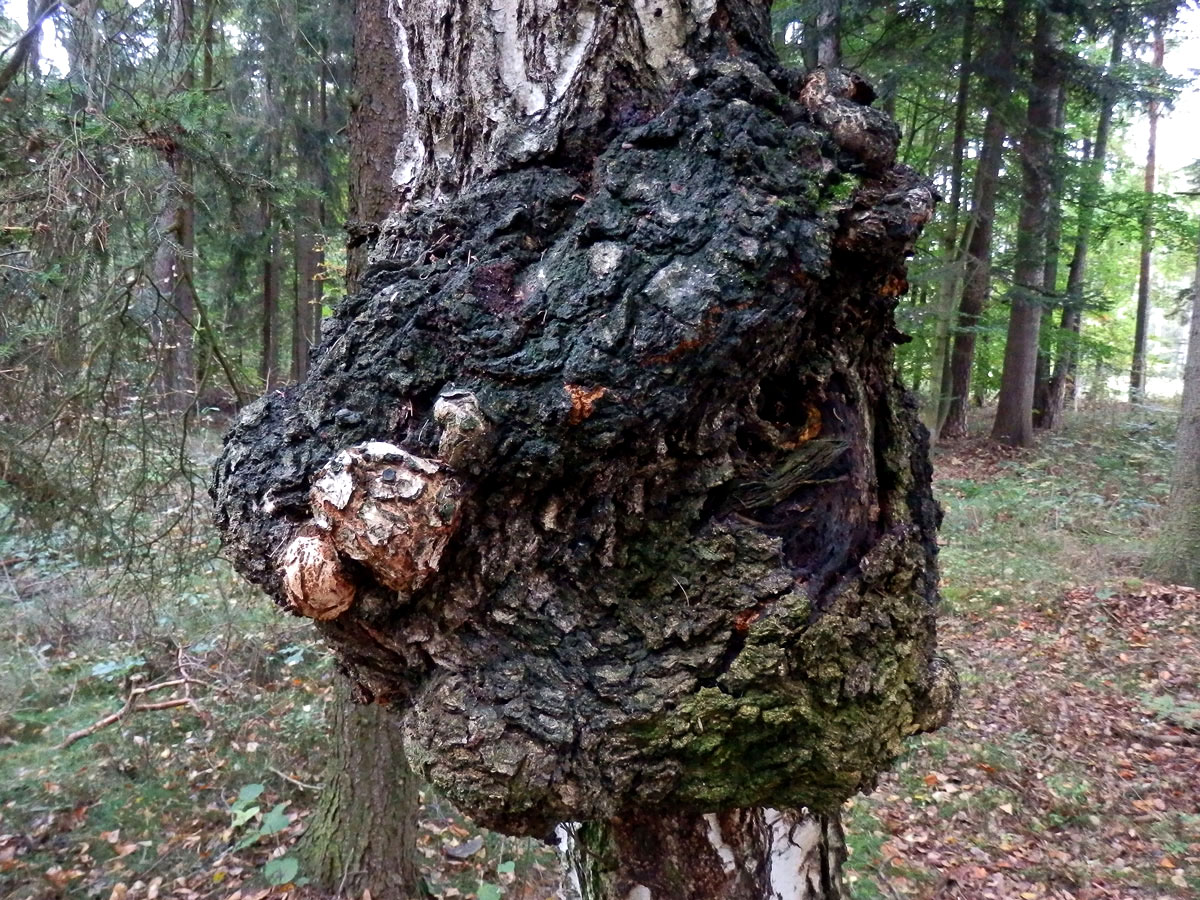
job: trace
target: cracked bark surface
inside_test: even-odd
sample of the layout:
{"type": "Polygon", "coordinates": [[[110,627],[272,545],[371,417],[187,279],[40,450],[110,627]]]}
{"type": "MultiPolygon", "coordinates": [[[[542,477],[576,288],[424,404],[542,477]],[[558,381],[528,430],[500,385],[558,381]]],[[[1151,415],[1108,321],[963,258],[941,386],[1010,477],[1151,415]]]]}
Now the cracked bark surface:
{"type": "Polygon", "coordinates": [[[762,805],[832,811],[891,762],[907,735],[939,726],[953,701],[953,674],[935,658],[936,541],[925,430],[892,372],[893,310],[906,285],[904,263],[934,203],[929,183],[893,162],[898,133],[860,81],[834,70],[802,76],[780,69],[762,41],[747,39],[765,3],[708,4],[708,25],[679,46],[687,61],[638,84],[670,85],[632,92],[621,116],[563,116],[549,151],[518,159],[500,152],[456,193],[415,176],[406,213],[382,225],[359,289],[328,321],[307,381],[248,406],[228,437],[211,489],[227,551],[241,572],[292,611],[307,611],[368,698],[396,709],[411,762],[483,825],[544,836],[557,822],[703,813],[762,805]],[[317,541],[316,568],[296,571],[296,541],[317,541]]]}

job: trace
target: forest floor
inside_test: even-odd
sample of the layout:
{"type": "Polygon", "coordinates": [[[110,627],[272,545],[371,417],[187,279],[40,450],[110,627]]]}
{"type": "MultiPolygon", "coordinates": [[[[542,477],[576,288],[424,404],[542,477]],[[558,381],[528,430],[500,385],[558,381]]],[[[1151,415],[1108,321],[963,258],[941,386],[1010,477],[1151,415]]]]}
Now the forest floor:
{"type": "Polygon", "coordinates": [[[937,492],[946,514],[940,541],[944,607],[938,643],[959,671],[964,690],[955,718],[946,729],[918,741],[872,795],[852,800],[845,824],[853,850],[849,868],[852,898],[870,898],[1192,898],[1200,896],[1200,593],[1144,580],[1138,575],[1166,489],[1172,437],[1167,418],[1084,418],[1029,452],[1003,452],[983,439],[937,450],[935,457],[937,492]]]}
{"type": "MultiPolygon", "coordinates": [[[[1003,453],[979,440],[937,450],[938,496],[947,510],[942,535],[943,614],[940,645],[960,671],[964,691],[956,719],[943,731],[917,739],[876,791],[847,805],[851,898],[1023,898],[1194,898],[1200,892],[1200,595],[1142,579],[1138,572],[1166,491],[1174,417],[1116,411],[1081,418],[1028,453],[1003,453]]],[[[196,567],[194,582],[162,599],[148,589],[116,599],[106,578],[81,569],[51,544],[32,549],[14,538],[0,546],[0,888],[0,900],[94,897],[103,900],[258,900],[288,892],[270,883],[302,880],[292,849],[315,802],[331,667],[303,623],[276,615],[215,560],[196,567]],[[122,712],[126,714],[62,748],[67,737],[122,712]]],[[[424,808],[419,850],[429,897],[528,900],[552,896],[556,860],[544,845],[481,832],[430,793],[424,808]]]]}

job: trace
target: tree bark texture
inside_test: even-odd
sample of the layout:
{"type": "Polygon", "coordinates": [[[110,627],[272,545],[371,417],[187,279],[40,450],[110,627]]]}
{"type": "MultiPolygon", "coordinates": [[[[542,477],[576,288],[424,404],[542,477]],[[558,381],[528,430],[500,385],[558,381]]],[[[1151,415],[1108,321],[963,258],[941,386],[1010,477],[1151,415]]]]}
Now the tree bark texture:
{"type": "Polygon", "coordinates": [[[958,439],[966,436],[972,372],[980,318],[990,295],[992,243],[997,192],[1006,136],[1008,132],[1005,117],[1016,66],[1014,46],[1020,35],[1021,0],[1005,0],[996,27],[993,48],[984,64],[990,74],[987,93],[989,103],[974,183],[972,213],[968,228],[961,297],[951,351],[948,398],[945,418],[939,431],[939,439],[958,439]]]}
{"type": "Polygon", "coordinates": [[[334,697],[330,702],[331,744],[336,750],[339,765],[326,767],[323,788],[314,814],[308,821],[300,848],[304,875],[320,885],[345,897],[360,897],[366,889],[375,900],[407,900],[418,895],[415,850],[418,801],[416,780],[408,772],[400,734],[393,717],[382,707],[351,703],[351,683],[339,675],[334,697]]]}
{"type": "Polygon", "coordinates": [[[892,371],[893,307],[906,287],[904,262],[933,207],[928,181],[895,164],[896,126],[869,106],[870,87],[834,69],[799,77],[776,64],[763,0],[560,3],[389,6],[411,131],[398,146],[392,178],[403,209],[377,232],[360,287],[329,320],[306,382],[251,405],[230,433],[212,483],[218,524],[237,567],[289,609],[312,617],[368,697],[398,712],[411,761],[483,825],[544,836],[560,821],[684,817],[764,805],[832,813],[893,759],[906,735],[941,724],[953,699],[954,674],[935,659],[936,522],[924,430],[892,371]]]}
{"type": "Polygon", "coordinates": [[[998,406],[992,430],[993,439],[1012,446],[1028,447],[1033,441],[1033,406],[1040,325],[1045,297],[1044,285],[1047,229],[1049,213],[1055,107],[1060,76],[1054,59],[1053,22],[1050,13],[1039,10],[1033,44],[1033,70],[1029,93],[1026,129],[1022,140],[1021,157],[1023,184],[1011,297],[1011,308],[998,406]]]}
{"type": "Polygon", "coordinates": [[[1150,567],[1154,574],[1166,581],[1200,587],[1200,248],[1198,248],[1197,264],[1193,285],[1188,350],[1185,368],[1181,415],[1177,431],[1175,457],[1169,502],[1161,531],[1156,539],[1150,567]]]}
{"type": "MultiPolygon", "coordinates": [[[[1077,360],[1077,341],[1081,328],[1091,235],[1101,190],[1115,100],[1113,90],[1106,82],[1100,93],[1100,108],[1095,140],[1081,189],[1079,216],[1072,257],[1068,272],[1067,294],[1060,323],[1060,329],[1065,339],[1058,348],[1051,378],[1044,427],[1051,431],[1061,423],[1069,382],[1077,360]]],[[[1125,25],[1119,21],[1114,25],[1108,73],[1114,71],[1122,59],[1125,37],[1125,25]]]]}
{"type": "Polygon", "coordinates": [[[725,900],[839,900],[844,895],[838,876],[847,854],[838,815],[811,816],[803,812],[757,808],[705,814],[649,815],[637,812],[609,822],[562,825],[557,833],[564,843],[565,897],[587,900],[624,900],[629,897],[718,898],[725,900]]]}
{"type": "MultiPolygon", "coordinates": [[[[1153,200],[1156,184],[1157,127],[1161,104],[1156,98],[1149,101],[1149,126],[1148,145],[1144,176],[1145,209],[1142,216],[1140,258],[1134,342],[1130,380],[1129,399],[1132,404],[1145,400],[1145,391],[1154,233],[1153,200]]],[[[1153,65],[1160,71],[1164,68],[1165,46],[1162,24],[1156,21],[1153,32],[1153,65]]]]}

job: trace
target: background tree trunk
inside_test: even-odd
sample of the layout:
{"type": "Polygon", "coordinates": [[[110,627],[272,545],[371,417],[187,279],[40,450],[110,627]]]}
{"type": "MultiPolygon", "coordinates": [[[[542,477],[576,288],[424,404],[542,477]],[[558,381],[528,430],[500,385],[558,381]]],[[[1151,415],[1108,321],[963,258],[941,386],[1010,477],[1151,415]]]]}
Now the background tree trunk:
{"type": "Polygon", "coordinates": [[[990,294],[992,242],[998,185],[1007,129],[1005,112],[1015,74],[1015,45],[1020,36],[1021,0],[1006,0],[994,29],[992,53],[986,64],[990,74],[987,93],[989,105],[975,177],[972,213],[965,255],[962,293],[951,351],[949,387],[946,414],[938,436],[942,439],[959,439],[967,435],[967,414],[979,321],[990,294]]]}
{"type": "Polygon", "coordinates": [[[260,351],[259,376],[265,388],[271,389],[278,380],[279,356],[279,344],[278,327],[281,267],[279,256],[280,242],[275,205],[269,197],[262,201],[262,216],[265,253],[261,267],[260,316],[260,351]]]}
{"type": "MultiPolygon", "coordinates": [[[[364,26],[397,38],[377,45],[392,61],[371,71],[401,91],[362,99],[394,106],[407,127],[371,145],[392,190],[386,223],[362,226],[360,249],[370,246],[358,291],[331,318],[306,382],[253,404],[232,431],[212,486],[227,547],[242,571],[292,610],[316,619],[365,694],[399,711],[409,758],[480,824],[544,836],[560,821],[606,822],[617,857],[604,862],[619,884],[643,885],[643,834],[657,832],[684,852],[712,811],[803,806],[829,818],[897,754],[904,736],[939,725],[953,700],[953,678],[934,661],[935,521],[924,432],[893,371],[894,305],[907,286],[903,265],[932,209],[932,186],[894,161],[899,137],[893,122],[868,106],[872,89],[849,74],[823,69],[804,79],[777,66],[765,0],[680,0],[593,6],[570,2],[458,4],[429,0],[375,8],[364,26]],[[849,199],[836,200],[834,186],[850,176],[860,180],[849,199]]],[[[753,847],[759,867],[768,866],[763,813],[747,812],[718,830],[725,845],[753,847]]],[[[728,896],[729,878],[713,878],[695,900],[728,896]]],[[[822,883],[835,884],[837,852],[827,848],[822,883]]],[[[696,860],[673,856],[660,862],[684,873],[696,860]]]]}
{"type": "Polygon", "coordinates": [[[1027,126],[1022,143],[1023,194],[1019,219],[1010,316],[1000,393],[992,434],[995,440],[1014,446],[1029,446],[1033,440],[1033,407],[1040,324],[1045,296],[1045,277],[1055,107],[1060,77],[1054,55],[1052,18],[1048,12],[1038,11],[1034,39],[1033,75],[1029,93],[1027,126]]]}
{"type": "Polygon", "coordinates": [[[841,46],[841,0],[820,0],[816,22],[818,37],[817,60],[819,65],[831,68],[840,66],[842,61],[841,46]]]}
{"type": "Polygon", "coordinates": [[[352,703],[350,681],[339,674],[329,708],[333,756],[326,768],[317,808],[308,820],[300,848],[303,874],[319,886],[347,897],[362,897],[367,890],[375,900],[408,900],[419,895],[415,852],[418,800],[417,782],[408,771],[396,718],[381,706],[352,703]]]}
{"type": "Polygon", "coordinates": [[[1047,418],[1050,401],[1050,383],[1054,354],[1053,342],[1048,338],[1054,326],[1054,313],[1063,301],[1058,288],[1063,226],[1063,195],[1065,188],[1067,162],[1064,143],[1067,90],[1065,85],[1058,85],[1053,129],[1050,170],[1049,201],[1043,274],[1043,290],[1045,298],[1042,309],[1033,406],[1033,422],[1035,428],[1048,428],[1047,418]]]}
{"type": "MultiPolygon", "coordinates": [[[[1061,339],[1056,352],[1043,427],[1052,431],[1061,423],[1070,380],[1075,370],[1078,338],[1081,330],[1091,233],[1102,184],[1115,99],[1113,88],[1106,83],[1100,90],[1100,108],[1094,145],[1084,150],[1088,163],[1082,183],[1077,228],[1060,324],[1061,339]]],[[[1109,67],[1110,76],[1122,59],[1125,36],[1124,22],[1119,19],[1114,25],[1109,67]]]]}
{"type": "MultiPolygon", "coordinates": [[[[333,738],[323,780],[327,786],[305,835],[302,851],[305,873],[321,888],[358,897],[366,890],[376,900],[407,900],[420,895],[415,857],[419,803],[418,780],[407,764],[397,717],[380,704],[353,703],[349,680],[339,676],[332,704],[333,738]]],[[[356,0],[354,91],[362,99],[352,112],[350,123],[351,226],[349,232],[347,290],[356,291],[370,237],[393,210],[395,198],[391,169],[380,163],[398,138],[396,115],[399,86],[386,76],[395,62],[394,46],[377,23],[385,19],[390,0],[356,0]]],[[[310,333],[320,336],[320,282],[315,282],[309,300],[317,306],[310,333]]],[[[315,176],[329,177],[324,167],[315,176]]]]}
{"type": "MultiPolygon", "coordinates": [[[[171,410],[182,410],[194,402],[196,382],[194,340],[196,313],[196,300],[193,265],[195,250],[195,200],[192,163],[174,135],[157,135],[163,159],[163,205],[158,217],[160,241],[153,261],[153,277],[156,294],[155,330],[159,341],[160,384],[165,404],[171,410]]],[[[174,0],[164,7],[166,40],[163,50],[168,74],[177,80],[177,91],[184,92],[192,89],[194,79],[191,60],[194,9],[191,0],[174,0]]]]}
{"type": "Polygon", "coordinates": [[[938,292],[938,319],[931,367],[930,400],[924,419],[933,439],[937,439],[948,408],[949,388],[951,376],[951,326],[955,311],[954,299],[959,295],[962,282],[962,264],[969,238],[966,234],[960,237],[960,222],[963,173],[966,145],[976,11],[974,0],[968,0],[962,11],[963,19],[951,160],[950,193],[946,225],[942,243],[942,250],[944,270],[938,292]]]}
{"type": "Polygon", "coordinates": [[[1149,568],[1158,577],[1171,582],[1200,588],[1200,246],[1198,246],[1197,263],[1192,292],[1188,350],[1185,368],[1181,415],[1177,431],[1175,454],[1170,497],[1162,527],[1156,539],[1149,568]]]}
{"type": "MultiPolygon", "coordinates": [[[[1149,103],[1149,136],[1144,178],[1145,209],[1143,213],[1141,227],[1141,246],[1134,342],[1130,381],[1129,397],[1132,404],[1145,400],[1145,390],[1154,232],[1153,202],[1156,183],[1156,158],[1157,128],[1160,111],[1160,100],[1152,99],[1149,103]]],[[[1164,68],[1165,46],[1162,23],[1156,21],[1153,31],[1153,65],[1160,71],[1164,68]]]]}

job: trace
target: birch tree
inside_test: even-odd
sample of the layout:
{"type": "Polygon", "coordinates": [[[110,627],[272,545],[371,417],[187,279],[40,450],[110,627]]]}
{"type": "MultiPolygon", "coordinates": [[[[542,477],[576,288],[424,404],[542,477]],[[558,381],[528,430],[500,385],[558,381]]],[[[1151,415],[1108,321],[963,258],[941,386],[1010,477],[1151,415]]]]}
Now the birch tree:
{"type": "Polygon", "coordinates": [[[906,288],[905,260],[933,209],[932,185],[894,162],[899,135],[862,80],[833,68],[802,75],[778,65],[765,0],[665,0],[610,3],[416,0],[388,5],[364,24],[380,41],[379,96],[360,90],[359,103],[398,104],[383,121],[372,163],[388,174],[396,202],[381,222],[364,210],[352,229],[365,256],[358,289],[328,320],[305,382],[252,404],[231,431],[213,479],[218,524],[237,567],[290,611],[312,618],[366,698],[393,710],[411,763],[481,824],[516,834],[567,835],[575,887],[585,898],[810,898],[839,896],[841,802],[872,784],[910,735],[942,724],[954,699],[954,673],[935,658],[936,540],[925,432],[893,371],[894,307],[906,288]]]}

